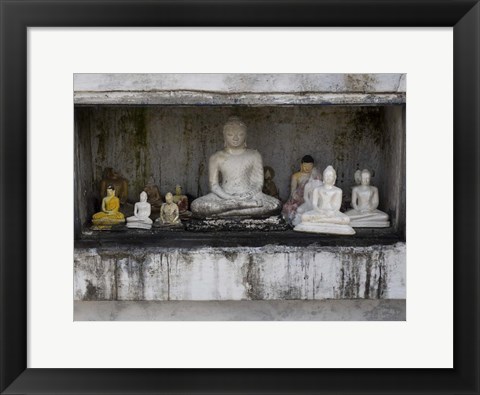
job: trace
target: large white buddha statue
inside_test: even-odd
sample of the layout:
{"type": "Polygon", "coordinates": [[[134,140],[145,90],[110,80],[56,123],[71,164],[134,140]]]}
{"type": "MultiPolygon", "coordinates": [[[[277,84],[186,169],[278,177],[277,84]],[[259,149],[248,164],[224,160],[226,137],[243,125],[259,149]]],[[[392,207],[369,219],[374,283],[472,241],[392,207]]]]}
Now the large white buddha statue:
{"type": "Polygon", "coordinates": [[[294,230],[302,232],[319,233],[350,235],[355,234],[354,229],[349,225],[350,219],[347,215],[339,211],[341,206],[342,198],[342,190],[335,186],[336,177],[336,173],[332,166],[328,166],[323,173],[323,184],[314,189],[312,195],[312,203],[313,209],[302,214],[301,217],[301,223],[295,226],[294,230]]]}
{"type": "Polygon", "coordinates": [[[351,205],[354,208],[344,213],[350,217],[352,227],[390,227],[389,218],[387,214],[377,209],[379,202],[378,188],[370,185],[371,175],[370,170],[364,169],[361,173],[361,185],[353,187],[351,205]]]}
{"type": "Polygon", "coordinates": [[[210,193],[195,200],[191,203],[191,211],[197,217],[255,217],[272,215],[279,211],[281,204],[279,200],[263,193],[264,171],[261,154],[256,150],[248,149],[246,144],[247,132],[247,126],[237,117],[230,117],[223,129],[224,143],[224,149],[213,154],[208,161],[210,193]]]}

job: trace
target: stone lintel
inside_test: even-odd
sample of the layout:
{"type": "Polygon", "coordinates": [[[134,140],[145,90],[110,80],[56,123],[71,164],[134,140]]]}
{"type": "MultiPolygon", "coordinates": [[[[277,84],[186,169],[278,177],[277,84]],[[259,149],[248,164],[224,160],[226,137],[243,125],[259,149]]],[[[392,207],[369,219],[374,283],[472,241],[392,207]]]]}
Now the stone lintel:
{"type": "Polygon", "coordinates": [[[230,93],[187,91],[83,91],[74,93],[74,105],[155,105],[190,106],[207,105],[214,106],[237,105],[260,106],[282,106],[305,105],[398,105],[406,103],[406,94],[402,92],[380,93],[333,93],[311,92],[285,93],[230,93]]]}
{"type": "Polygon", "coordinates": [[[360,74],[338,73],[277,73],[273,74],[263,73],[151,73],[139,74],[135,73],[79,73],[74,75],[74,92],[138,91],[196,91],[234,93],[289,93],[302,92],[335,93],[339,94],[348,93],[384,93],[389,92],[406,93],[406,74],[398,73],[369,73],[360,74]]]}

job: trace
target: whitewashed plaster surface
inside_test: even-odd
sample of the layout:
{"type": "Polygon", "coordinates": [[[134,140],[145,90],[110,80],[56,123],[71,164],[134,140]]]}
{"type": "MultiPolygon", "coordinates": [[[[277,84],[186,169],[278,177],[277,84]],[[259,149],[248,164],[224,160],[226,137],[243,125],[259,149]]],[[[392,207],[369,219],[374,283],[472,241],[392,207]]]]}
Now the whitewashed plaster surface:
{"type": "Polygon", "coordinates": [[[301,247],[268,246],[257,248],[244,247],[232,248],[170,249],[150,247],[126,250],[76,249],[74,269],[74,300],[309,300],[332,299],[405,299],[405,243],[399,242],[392,245],[377,245],[365,247],[301,247]]]}
{"type": "Polygon", "coordinates": [[[406,75],[389,73],[379,74],[127,74],[74,74],[74,99],[76,104],[175,104],[179,105],[208,104],[216,105],[225,104],[263,105],[296,104],[398,104],[405,103],[406,75]]]}

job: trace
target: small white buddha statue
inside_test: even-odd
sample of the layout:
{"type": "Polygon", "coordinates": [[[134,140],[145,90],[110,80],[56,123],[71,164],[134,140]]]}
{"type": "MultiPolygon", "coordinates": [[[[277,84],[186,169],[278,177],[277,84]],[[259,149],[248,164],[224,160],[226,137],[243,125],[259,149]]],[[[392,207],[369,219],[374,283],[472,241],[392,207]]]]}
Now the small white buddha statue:
{"type": "Polygon", "coordinates": [[[370,170],[364,169],[361,173],[361,185],[353,187],[351,205],[354,208],[344,213],[350,217],[352,227],[390,227],[389,218],[387,214],[377,209],[379,202],[378,188],[370,185],[371,175],[370,170]]]}
{"type": "Polygon", "coordinates": [[[147,192],[143,191],[140,194],[140,201],[134,204],[134,215],[126,219],[127,222],[126,225],[128,228],[151,229],[153,221],[149,217],[151,213],[151,205],[147,201],[148,197],[147,192]]]}
{"type": "Polygon", "coordinates": [[[281,204],[279,200],[262,192],[264,180],[264,172],[261,154],[256,150],[248,149],[246,144],[247,134],[247,126],[237,117],[230,117],[224,126],[223,131],[225,148],[213,154],[208,161],[210,193],[194,200],[191,205],[191,211],[197,217],[250,217],[269,216],[280,210],[281,204]]]}
{"type": "Polygon", "coordinates": [[[296,226],[293,230],[303,232],[348,235],[356,234],[354,230],[349,224],[350,218],[339,211],[341,206],[342,198],[342,190],[335,186],[336,177],[336,173],[332,166],[328,166],[323,173],[323,184],[314,189],[312,195],[312,203],[313,209],[301,215],[301,223],[296,226]]]}

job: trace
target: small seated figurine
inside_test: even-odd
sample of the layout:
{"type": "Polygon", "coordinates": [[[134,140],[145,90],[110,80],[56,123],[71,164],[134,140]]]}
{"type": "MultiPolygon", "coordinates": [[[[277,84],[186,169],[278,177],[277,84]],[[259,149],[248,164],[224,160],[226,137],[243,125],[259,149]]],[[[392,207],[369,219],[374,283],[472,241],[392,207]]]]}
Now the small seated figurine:
{"type": "Polygon", "coordinates": [[[290,196],[286,203],[283,205],[282,214],[283,218],[291,225],[296,215],[297,208],[304,203],[304,188],[309,179],[314,166],[314,161],[311,155],[305,155],[301,161],[300,171],[295,173],[291,177],[291,185],[290,196]]]}
{"type": "Polygon", "coordinates": [[[264,193],[277,199],[279,199],[279,193],[275,183],[273,179],[275,175],[274,169],[269,166],[265,166],[264,169],[264,185],[262,191],[264,193]]]}
{"type": "Polygon", "coordinates": [[[165,196],[166,203],[163,203],[160,212],[160,216],[155,222],[155,226],[177,226],[181,225],[179,214],[179,209],[177,205],[173,201],[173,197],[172,193],[168,192],[165,196]]]}
{"type": "Polygon", "coordinates": [[[161,207],[163,203],[163,200],[158,187],[155,183],[153,177],[152,176],[148,183],[148,184],[145,185],[144,190],[147,194],[147,201],[151,206],[151,210],[154,212],[159,212],[161,207]]]}
{"type": "Polygon", "coordinates": [[[313,168],[310,175],[309,180],[305,185],[304,190],[304,196],[303,194],[304,203],[299,206],[296,211],[295,216],[291,224],[295,226],[302,222],[301,221],[301,217],[303,213],[313,210],[313,204],[312,202],[314,189],[322,185],[323,185],[321,173],[317,168],[313,168]]]}
{"type": "Polygon", "coordinates": [[[128,228],[151,229],[153,221],[149,217],[151,213],[151,205],[147,201],[147,194],[144,190],[140,194],[140,202],[135,203],[134,210],[134,216],[129,217],[125,220],[127,221],[126,225],[128,228]]]}
{"type": "Polygon", "coordinates": [[[124,178],[112,168],[108,167],[109,168],[105,168],[103,178],[100,183],[100,196],[102,197],[106,195],[107,186],[111,185],[115,190],[116,197],[119,199],[121,204],[125,204],[127,200],[128,196],[128,184],[126,179],[124,178]]]}
{"type": "MultiPolygon", "coordinates": [[[[352,193],[343,195],[343,207],[350,207],[351,205],[351,200],[352,193]]],[[[354,179],[355,185],[360,185],[361,183],[361,172],[363,172],[359,169],[357,169],[354,174],[354,179]]]]}
{"type": "Polygon", "coordinates": [[[355,182],[356,185],[360,185],[361,183],[361,175],[362,171],[359,169],[357,169],[354,174],[354,178],[355,182]]]}
{"type": "Polygon", "coordinates": [[[387,214],[377,209],[379,202],[378,188],[370,185],[371,174],[369,170],[365,169],[361,173],[361,185],[357,186],[352,189],[352,196],[351,205],[354,208],[344,213],[350,217],[352,227],[390,227],[389,218],[387,214]]]}
{"type": "Polygon", "coordinates": [[[178,207],[181,219],[182,218],[187,218],[191,216],[192,214],[188,209],[188,198],[187,196],[182,194],[182,188],[181,186],[177,184],[175,188],[175,194],[173,197],[173,201],[178,207]]]}
{"type": "Polygon", "coordinates": [[[125,222],[124,214],[118,211],[120,207],[120,202],[119,198],[115,196],[115,190],[113,185],[108,185],[106,191],[107,196],[103,198],[102,203],[101,210],[103,211],[97,213],[92,216],[92,220],[93,224],[96,229],[110,229],[112,225],[120,224],[125,222]]]}
{"type": "Polygon", "coordinates": [[[262,158],[258,151],[251,149],[247,149],[246,143],[247,133],[247,126],[237,117],[230,117],[223,129],[225,148],[212,155],[209,160],[209,184],[211,193],[194,200],[191,205],[191,210],[194,216],[202,218],[213,217],[256,217],[271,216],[280,210],[281,204],[279,200],[267,195],[262,192],[264,178],[262,158]]]}
{"type": "Polygon", "coordinates": [[[336,173],[332,166],[328,166],[323,173],[323,184],[314,189],[312,199],[313,210],[305,212],[301,217],[301,223],[295,226],[294,230],[303,232],[320,233],[348,235],[356,234],[354,230],[349,224],[350,218],[339,211],[342,200],[342,193],[341,189],[335,186],[336,177],[336,173]]]}

